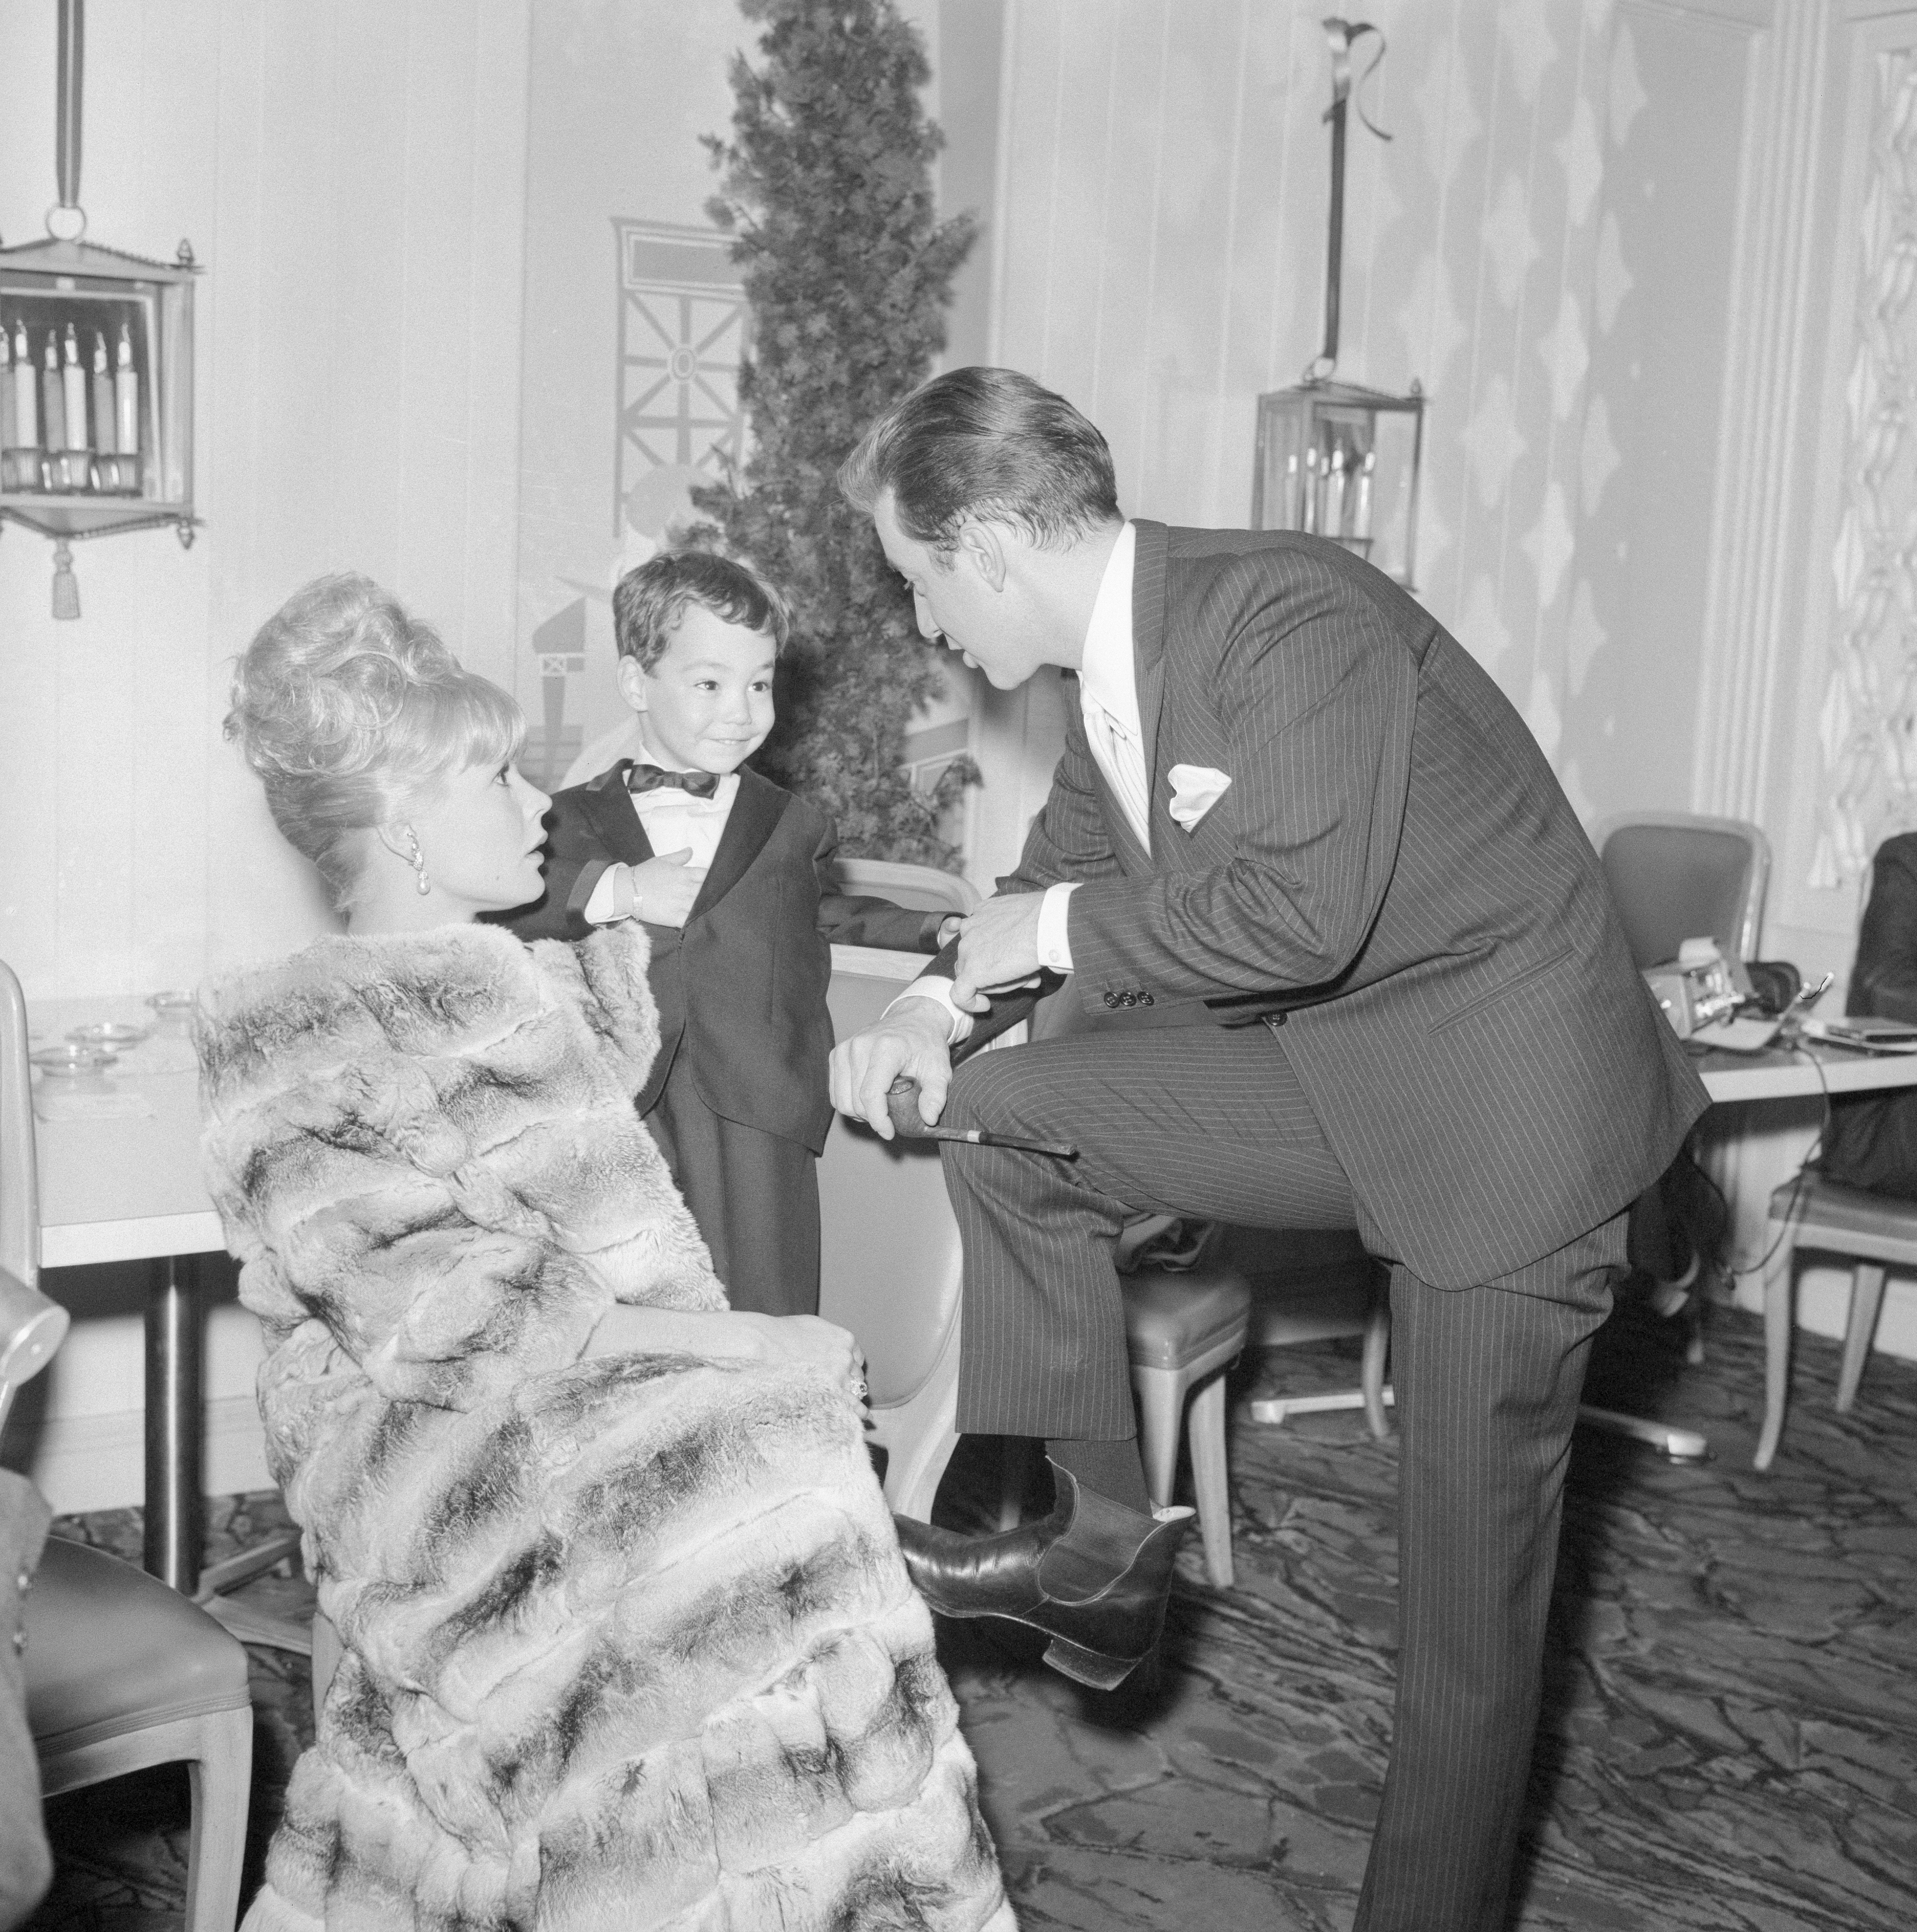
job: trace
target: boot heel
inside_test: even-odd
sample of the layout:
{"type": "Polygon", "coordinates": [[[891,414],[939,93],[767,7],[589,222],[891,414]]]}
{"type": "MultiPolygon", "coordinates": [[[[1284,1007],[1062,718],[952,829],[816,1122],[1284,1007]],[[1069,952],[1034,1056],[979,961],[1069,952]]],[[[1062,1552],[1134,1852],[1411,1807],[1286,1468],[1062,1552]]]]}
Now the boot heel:
{"type": "Polygon", "coordinates": [[[1142,1660],[1112,1657],[1083,1647],[1062,1637],[1054,1636],[1043,1655],[1043,1661],[1061,1675],[1090,1687],[1107,1691],[1118,1688],[1142,1660]]]}

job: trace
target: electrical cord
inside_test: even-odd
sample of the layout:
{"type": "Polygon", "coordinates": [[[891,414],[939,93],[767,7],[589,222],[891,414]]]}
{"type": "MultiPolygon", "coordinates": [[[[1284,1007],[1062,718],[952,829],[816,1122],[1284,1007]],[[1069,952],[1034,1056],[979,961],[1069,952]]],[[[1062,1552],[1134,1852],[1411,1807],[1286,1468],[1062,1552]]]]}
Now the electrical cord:
{"type": "MultiPolygon", "coordinates": [[[[1816,1074],[1823,1108],[1816,1135],[1790,1180],[1790,1192],[1777,1234],[1757,1260],[1740,1268],[1726,1257],[1718,1263],[1725,1274],[1733,1280],[1762,1274],[1783,1245],[1822,1152],[1833,1116],[1833,1099],[1821,1059],[1793,1037],[1783,1048],[1794,1058],[1809,1064],[1816,1074]]],[[[1724,1211],[1727,1234],[1733,1220],[1730,1202],[1717,1180],[1699,1163],[1694,1163],[1718,1199],[1724,1211]]]]}

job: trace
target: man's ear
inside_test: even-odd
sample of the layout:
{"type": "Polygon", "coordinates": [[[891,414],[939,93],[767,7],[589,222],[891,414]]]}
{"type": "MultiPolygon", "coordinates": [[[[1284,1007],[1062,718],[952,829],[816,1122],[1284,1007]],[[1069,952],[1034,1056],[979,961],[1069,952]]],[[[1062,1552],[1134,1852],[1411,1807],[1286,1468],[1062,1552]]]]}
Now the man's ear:
{"type": "Polygon", "coordinates": [[[962,560],[976,570],[992,590],[1003,590],[1007,572],[1007,560],[1004,531],[996,524],[969,520],[962,525],[957,536],[956,563],[962,560]]]}
{"type": "Polygon", "coordinates": [[[634,712],[643,713],[649,709],[646,674],[636,657],[622,655],[618,659],[616,673],[617,686],[623,700],[634,712]]]}

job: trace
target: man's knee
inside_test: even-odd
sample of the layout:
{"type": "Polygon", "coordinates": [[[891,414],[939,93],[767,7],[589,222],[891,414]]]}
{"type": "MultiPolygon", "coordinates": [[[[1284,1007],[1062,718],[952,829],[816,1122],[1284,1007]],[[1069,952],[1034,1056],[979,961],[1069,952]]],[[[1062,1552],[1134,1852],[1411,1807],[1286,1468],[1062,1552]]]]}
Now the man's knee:
{"type": "Polygon", "coordinates": [[[942,1124],[968,1129],[1004,1124],[1005,1112],[1003,1095],[1009,1083],[1005,1063],[1014,1056],[1010,1052],[977,1054],[956,1069],[941,1118],[942,1124]]]}

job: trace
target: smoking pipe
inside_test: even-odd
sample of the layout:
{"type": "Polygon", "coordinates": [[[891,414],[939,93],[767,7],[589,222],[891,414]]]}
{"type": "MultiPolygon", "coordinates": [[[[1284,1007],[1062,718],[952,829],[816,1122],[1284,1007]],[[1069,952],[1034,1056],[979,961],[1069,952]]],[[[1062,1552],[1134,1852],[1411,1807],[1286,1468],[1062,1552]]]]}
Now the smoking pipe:
{"type": "Polygon", "coordinates": [[[890,1087],[887,1095],[888,1112],[895,1130],[902,1137],[926,1138],[1018,1150],[1074,1161],[1079,1155],[1076,1146],[999,1134],[985,1129],[964,1129],[925,1123],[918,1108],[919,1082],[909,1075],[901,1075],[890,1087]]]}

